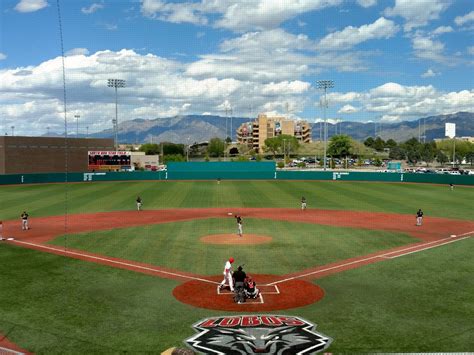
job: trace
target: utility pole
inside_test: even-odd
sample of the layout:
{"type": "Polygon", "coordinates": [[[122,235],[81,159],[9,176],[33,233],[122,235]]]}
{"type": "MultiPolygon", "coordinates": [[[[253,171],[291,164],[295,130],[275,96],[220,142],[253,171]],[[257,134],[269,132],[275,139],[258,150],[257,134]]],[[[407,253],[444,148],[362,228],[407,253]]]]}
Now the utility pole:
{"type": "Polygon", "coordinates": [[[323,105],[324,121],[324,169],[325,171],[327,168],[327,140],[328,136],[327,125],[326,110],[328,106],[327,97],[327,90],[334,87],[334,81],[330,80],[319,80],[317,81],[318,87],[319,89],[323,89],[324,91],[324,101],[323,105]]]}
{"type": "Polygon", "coordinates": [[[77,114],[73,116],[76,118],[76,138],[78,138],[79,132],[79,123],[78,123],[80,116],[81,115],[77,114]]]}

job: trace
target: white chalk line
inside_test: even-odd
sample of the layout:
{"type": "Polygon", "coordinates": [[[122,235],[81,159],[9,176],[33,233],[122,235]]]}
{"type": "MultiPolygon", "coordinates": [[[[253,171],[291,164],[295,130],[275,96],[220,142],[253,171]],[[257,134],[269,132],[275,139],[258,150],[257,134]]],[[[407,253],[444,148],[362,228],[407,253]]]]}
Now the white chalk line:
{"type": "Polygon", "coordinates": [[[474,231],[471,231],[455,236],[459,239],[453,239],[453,237],[449,237],[409,247],[396,251],[394,251],[354,261],[315,271],[281,280],[268,284],[268,286],[272,285],[276,285],[280,283],[302,278],[313,275],[326,272],[335,269],[343,268],[343,267],[379,258],[386,259],[393,259],[393,258],[406,255],[444,245],[450,243],[469,238],[474,232],[474,231]],[[440,244],[424,248],[409,252],[393,257],[386,257],[389,255],[402,252],[416,248],[424,247],[422,246],[426,245],[430,245],[434,243],[440,243],[440,244]],[[450,240],[450,242],[442,243],[441,242],[446,240],[450,240]],[[460,239],[463,236],[468,236],[460,239]]]}
{"type": "Polygon", "coordinates": [[[2,347],[0,347],[0,354],[5,355],[9,354],[18,355],[24,355],[24,353],[23,352],[19,352],[8,348],[2,347]]]}
{"type": "Polygon", "coordinates": [[[15,240],[14,239],[13,243],[17,243],[29,245],[49,250],[53,250],[60,253],[73,255],[80,256],[86,258],[103,261],[115,264],[134,268],[154,272],[192,280],[201,281],[207,283],[216,284],[218,285],[220,283],[209,280],[200,278],[167,271],[152,268],[138,265],[130,263],[123,262],[101,257],[94,256],[82,253],[50,247],[45,245],[27,242],[15,240]]]}
{"type": "Polygon", "coordinates": [[[404,256],[422,251],[423,251],[441,246],[452,243],[462,240],[470,238],[470,236],[466,236],[458,239],[447,241],[447,242],[431,246],[418,250],[413,251],[389,257],[386,258],[391,259],[392,259],[404,256]]]}

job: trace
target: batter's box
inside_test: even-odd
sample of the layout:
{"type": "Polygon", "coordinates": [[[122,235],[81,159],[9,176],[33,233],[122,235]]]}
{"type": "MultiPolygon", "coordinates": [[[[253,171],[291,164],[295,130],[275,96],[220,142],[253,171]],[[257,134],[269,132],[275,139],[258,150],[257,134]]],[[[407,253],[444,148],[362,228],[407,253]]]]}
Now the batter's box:
{"type": "MultiPolygon", "coordinates": [[[[281,294],[277,285],[261,285],[256,287],[260,290],[260,294],[268,294],[266,295],[273,294],[281,294]]],[[[230,295],[234,293],[227,287],[226,287],[222,289],[218,287],[217,288],[217,294],[220,295],[230,295]]]]}

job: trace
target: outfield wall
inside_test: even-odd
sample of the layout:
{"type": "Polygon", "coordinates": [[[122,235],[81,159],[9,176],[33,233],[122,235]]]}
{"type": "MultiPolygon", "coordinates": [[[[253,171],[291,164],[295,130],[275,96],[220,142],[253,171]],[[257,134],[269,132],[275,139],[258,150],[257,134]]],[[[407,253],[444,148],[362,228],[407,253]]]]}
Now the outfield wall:
{"type": "Polygon", "coordinates": [[[411,173],[354,172],[338,171],[295,171],[277,170],[274,162],[193,162],[191,163],[169,163],[167,171],[151,172],[147,171],[125,172],[64,173],[32,174],[18,174],[0,175],[0,185],[17,184],[52,183],[77,182],[112,181],[127,181],[136,180],[140,181],[161,180],[214,180],[218,179],[225,180],[316,180],[386,182],[434,183],[439,184],[474,185],[474,175],[425,174],[411,173]]]}

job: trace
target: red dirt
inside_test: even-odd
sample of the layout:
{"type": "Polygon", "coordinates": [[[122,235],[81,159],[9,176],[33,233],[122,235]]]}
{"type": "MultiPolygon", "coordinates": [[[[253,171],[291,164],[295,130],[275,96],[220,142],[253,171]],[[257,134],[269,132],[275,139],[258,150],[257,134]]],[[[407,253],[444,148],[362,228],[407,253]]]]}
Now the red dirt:
{"type": "MultiPolygon", "coordinates": [[[[242,311],[264,311],[297,307],[314,302],[322,297],[322,291],[316,286],[302,280],[313,280],[334,273],[368,264],[385,260],[394,256],[436,245],[431,243],[444,243],[443,239],[453,234],[461,234],[474,231],[474,222],[433,217],[424,217],[424,226],[416,227],[414,215],[404,215],[372,212],[322,210],[310,209],[303,212],[299,209],[245,208],[232,209],[233,213],[241,214],[245,218],[253,218],[291,221],[365,229],[387,230],[407,233],[422,241],[413,245],[402,247],[341,261],[328,265],[308,269],[279,277],[278,286],[281,290],[280,295],[265,295],[265,304],[244,306],[253,308],[242,308],[232,302],[231,297],[216,295],[216,285],[220,280],[220,276],[211,277],[192,274],[141,263],[98,255],[82,251],[76,251],[59,247],[42,245],[48,241],[62,234],[84,232],[198,219],[215,218],[232,218],[227,215],[229,208],[215,208],[211,209],[182,209],[143,211],[129,211],[34,218],[30,219],[31,231],[21,231],[20,221],[4,221],[4,236],[17,238],[14,244],[43,251],[158,276],[180,280],[191,280],[176,288],[173,294],[183,302],[206,308],[242,311]],[[306,300],[303,295],[307,290],[310,295],[306,300]]],[[[261,285],[265,277],[256,281],[261,285]]],[[[276,281],[278,277],[272,277],[276,281]]]]}
{"type": "Polygon", "coordinates": [[[0,333],[0,354],[2,355],[19,354],[17,353],[29,354],[33,354],[26,350],[21,348],[7,339],[4,335],[0,333]]]}
{"type": "Polygon", "coordinates": [[[243,234],[242,238],[235,234],[215,234],[213,235],[208,235],[201,238],[200,237],[200,241],[207,244],[213,244],[236,245],[248,245],[263,244],[271,242],[272,237],[252,234],[243,234]]]}
{"type": "MultiPolygon", "coordinates": [[[[233,301],[232,294],[229,290],[221,292],[224,294],[217,294],[216,286],[203,285],[203,283],[198,281],[189,281],[177,287],[172,291],[175,298],[184,303],[197,307],[215,310],[250,312],[257,312],[281,310],[305,306],[318,301],[324,297],[324,292],[322,288],[309,282],[301,280],[291,280],[277,286],[277,288],[272,288],[262,285],[272,282],[277,281],[278,277],[273,275],[262,275],[252,274],[252,276],[257,283],[257,287],[261,291],[263,299],[263,303],[251,303],[254,302],[260,302],[260,299],[254,300],[248,300],[243,304],[238,304],[233,301]]],[[[221,278],[213,277],[215,281],[220,282],[221,278]]]]}

